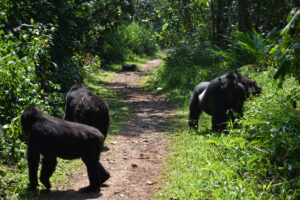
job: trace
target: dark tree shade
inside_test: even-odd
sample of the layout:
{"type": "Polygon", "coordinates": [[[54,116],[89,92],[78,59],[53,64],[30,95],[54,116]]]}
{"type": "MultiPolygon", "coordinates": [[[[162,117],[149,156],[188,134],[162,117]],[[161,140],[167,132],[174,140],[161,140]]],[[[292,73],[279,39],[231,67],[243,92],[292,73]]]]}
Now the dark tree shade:
{"type": "Polygon", "coordinates": [[[251,30],[251,26],[249,12],[248,0],[239,0],[238,3],[238,12],[239,30],[243,32],[249,32],[251,30]]]}

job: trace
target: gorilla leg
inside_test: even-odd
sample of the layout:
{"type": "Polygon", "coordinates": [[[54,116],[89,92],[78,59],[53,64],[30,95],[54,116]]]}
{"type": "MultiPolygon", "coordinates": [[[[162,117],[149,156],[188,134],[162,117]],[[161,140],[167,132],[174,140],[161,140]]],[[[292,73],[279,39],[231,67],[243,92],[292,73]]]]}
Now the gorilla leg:
{"type": "Polygon", "coordinates": [[[85,164],[87,168],[88,176],[89,177],[90,185],[84,188],[82,188],[81,187],[80,192],[94,192],[99,191],[99,189],[102,183],[109,179],[110,175],[104,168],[100,162],[99,163],[99,158],[97,154],[96,156],[84,158],[82,159],[85,164]]]}
{"type": "Polygon", "coordinates": [[[107,133],[108,135],[108,130],[110,122],[110,117],[108,112],[106,113],[101,115],[100,119],[102,119],[102,121],[103,122],[99,123],[99,127],[98,128],[103,134],[106,139],[107,133]]]}
{"type": "Polygon", "coordinates": [[[47,189],[49,189],[51,188],[51,184],[49,180],[49,179],[55,170],[55,169],[57,162],[56,157],[54,157],[44,156],[42,162],[42,166],[40,180],[47,189]]]}
{"type": "Polygon", "coordinates": [[[193,94],[190,101],[189,108],[189,127],[194,129],[198,129],[198,123],[199,117],[202,111],[200,107],[199,102],[198,95],[194,93],[193,94]]]}
{"type": "Polygon", "coordinates": [[[100,113],[99,111],[95,112],[96,111],[91,111],[87,112],[87,111],[85,112],[81,112],[81,116],[80,116],[83,124],[86,124],[94,127],[101,131],[101,132],[104,136],[106,138],[108,131],[108,129],[110,121],[109,113],[104,113],[104,111],[100,113]],[[91,120],[92,119],[94,120],[91,120]]]}
{"type": "Polygon", "coordinates": [[[212,119],[212,130],[217,131],[222,131],[227,128],[226,127],[227,120],[226,111],[219,111],[214,113],[213,112],[212,119]]]}
{"type": "Polygon", "coordinates": [[[29,173],[29,177],[30,183],[28,189],[31,190],[35,190],[38,185],[38,180],[37,175],[38,167],[40,159],[40,155],[37,151],[37,149],[33,148],[30,143],[28,149],[28,153],[27,151],[29,173]]]}
{"type": "Polygon", "coordinates": [[[194,89],[193,93],[190,100],[189,109],[189,127],[191,128],[198,129],[198,123],[199,117],[201,114],[203,110],[202,106],[201,105],[207,97],[206,96],[206,91],[209,84],[209,82],[201,82],[201,83],[197,85],[194,89]]]}
{"type": "Polygon", "coordinates": [[[101,163],[99,161],[98,163],[98,170],[100,174],[100,184],[102,184],[107,180],[110,178],[110,173],[107,171],[105,169],[101,163]]]}

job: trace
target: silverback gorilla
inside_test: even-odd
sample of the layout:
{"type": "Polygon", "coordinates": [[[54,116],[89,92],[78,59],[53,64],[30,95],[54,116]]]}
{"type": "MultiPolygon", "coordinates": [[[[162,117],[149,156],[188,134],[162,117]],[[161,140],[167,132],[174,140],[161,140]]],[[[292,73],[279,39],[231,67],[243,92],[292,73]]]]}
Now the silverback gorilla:
{"type": "Polygon", "coordinates": [[[191,97],[189,107],[189,124],[190,128],[197,129],[199,117],[202,111],[204,111],[208,114],[212,116],[212,129],[215,131],[223,131],[226,127],[226,122],[231,119],[231,121],[235,119],[234,111],[240,116],[244,115],[243,114],[243,105],[245,100],[251,95],[261,94],[261,89],[256,82],[245,77],[238,73],[230,72],[216,78],[210,82],[202,82],[196,86],[191,97]]]}
{"type": "Polygon", "coordinates": [[[81,83],[77,83],[71,87],[67,94],[66,99],[65,114],[64,119],[70,121],[77,122],[92,126],[98,129],[103,133],[104,137],[106,137],[108,131],[109,123],[110,125],[109,109],[108,105],[100,98],[95,94],[86,88],[81,83]]]}
{"type": "Polygon", "coordinates": [[[92,192],[99,191],[99,187],[110,177],[110,173],[106,171],[99,161],[99,156],[104,140],[104,136],[100,131],[93,127],[82,124],[67,121],[55,118],[49,115],[45,114],[39,109],[32,107],[24,111],[21,116],[21,122],[23,131],[29,134],[29,139],[27,149],[27,155],[29,171],[29,189],[34,190],[38,184],[37,172],[41,154],[43,155],[41,172],[40,176],[40,180],[47,189],[51,189],[51,185],[49,179],[55,169],[57,162],[57,157],[69,160],[72,159],[81,158],[86,165],[90,184],[89,186],[80,189],[80,192],[92,192]]]}

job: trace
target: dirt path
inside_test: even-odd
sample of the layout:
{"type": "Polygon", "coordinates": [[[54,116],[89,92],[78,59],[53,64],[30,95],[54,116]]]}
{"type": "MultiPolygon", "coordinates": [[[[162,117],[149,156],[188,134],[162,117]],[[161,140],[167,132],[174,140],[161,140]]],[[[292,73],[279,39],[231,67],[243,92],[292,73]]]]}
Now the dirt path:
{"type": "Polygon", "coordinates": [[[60,186],[57,190],[52,191],[48,194],[42,195],[42,199],[90,199],[113,200],[146,200],[151,199],[152,195],[157,189],[160,176],[162,157],[166,151],[167,145],[170,142],[171,138],[165,134],[161,134],[167,126],[166,122],[173,114],[169,105],[162,97],[149,92],[145,91],[140,88],[140,82],[145,75],[159,64],[161,60],[157,59],[141,65],[142,72],[124,72],[120,73],[106,85],[108,89],[118,93],[123,98],[132,105],[134,111],[127,121],[127,125],[124,130],[117,135],[112,136],[106,145],[110,150],[101,154],[101,162],[111,174],[111,178],[105,183],[109,186],[101,188],[101,193],[91,194],[82,194],[77,192],[79,188],[89,185],[85,168],[80,169],[73,175],[70,184],[60,186]]]}

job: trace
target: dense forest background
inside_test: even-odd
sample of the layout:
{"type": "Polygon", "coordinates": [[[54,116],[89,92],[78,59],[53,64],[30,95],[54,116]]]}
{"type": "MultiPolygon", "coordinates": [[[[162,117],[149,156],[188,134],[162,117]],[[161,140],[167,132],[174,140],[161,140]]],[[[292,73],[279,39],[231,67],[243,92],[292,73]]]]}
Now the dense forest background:
{"type": "MultiPolygon", "coordinates": [[[[261,188],[254,191],[268,191],[273,197],[286,199],[291,198],[296,200],[299,196],[300,142],[299,138],[300,122],[299,110],[300,52],[300,4],[298,0],[178,0],[174,1],[160,0],[109,0],[105,1],[91,0],[35,0],[20,1],[1,0],[0,7],[0,158],[0,177],[7,177],[6,169],[16,166],[15,170],[26,171],[26,136],[22,133],[19,121],[21,111],[30,106],[37,106],[49,114],[59,117],[63,116],[64,96],[71,85],[86,78],[85,67],[95,62],[98,68],[108,68],[111,64],[127,62],[137,57],[153,57],[160,49],[166,53],[164,64],[158,69],[150,81],[149,88],[161,87],[166,94],[185,108],[188,102],[187,98],[196,84],[203,80],[209,80],[230,70],[238,70],[256,80],[262,85],[263,95],[252,104],[246,105],[245,117],[240,121],[240,129],[232,128],[230,134],[234,134],[235,138],[211,139],[211,142],[225,152],[231,148],[236,149],[235,153],[230,154],[232,159],[241,158],[239,166],[235,166],[239,178],[245,180],[250,173],[253,178],[252,185],[261,184],[261,188]],[[235,141],[237,135],[239,139],[235,141]]],[[[0,198],[6,196],[10,179],[0,178],[0,198]]]]}

